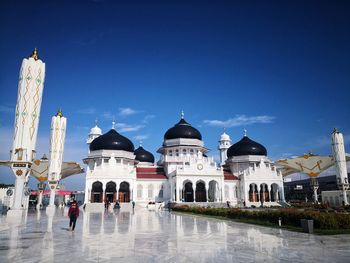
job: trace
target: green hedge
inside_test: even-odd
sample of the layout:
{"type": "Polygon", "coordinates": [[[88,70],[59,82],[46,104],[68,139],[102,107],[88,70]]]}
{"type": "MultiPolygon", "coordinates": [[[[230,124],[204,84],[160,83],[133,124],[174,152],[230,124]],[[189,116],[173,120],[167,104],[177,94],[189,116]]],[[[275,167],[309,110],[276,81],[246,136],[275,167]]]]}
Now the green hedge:
{"type": "Polygon", "coordinates": [[[300,227],[300,219],[310,219],[314,220],[314,227],[318,229],[332,229],[336,230],[343,229],[350,229],[350,214],[344,213],[328,213],[317,211],[305,211],[300,209],[290,208],[285,208],[270,210],[272,209],[256,210],[242,210],[238,208],[214,208],[194,207],[184,206],[177,206],[173,208],[174,211],[187,212],[207,215],[224,217],[234,219],[249,219],[268,222],[277,224],[280,217],[282,220],[282,224],[291,226],[300,227]]]}

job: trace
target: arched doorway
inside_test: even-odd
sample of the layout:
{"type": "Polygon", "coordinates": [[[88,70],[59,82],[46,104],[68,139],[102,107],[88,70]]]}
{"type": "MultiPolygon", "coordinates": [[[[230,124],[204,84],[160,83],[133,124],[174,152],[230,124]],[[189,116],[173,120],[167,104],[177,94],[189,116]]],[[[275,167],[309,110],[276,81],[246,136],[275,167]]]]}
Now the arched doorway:
{"type": "Polygon", "coordinates": [[[270,196],[271,202],[278,202],[279,200],[278,192],[279,186],[275,183],[274,182],[271,186],[270,196]]]}
{"type": "Polygon", "coordinates": [[[116,202],[117,198],[116,183],[111,181],[106,184],[105,197],[106,198],[105,200],[111,203],[112,203],[116,202]]]}
{"type": "Polygon", "coordinates": [[[249,201],[252,202],[259,202],[259,196],[257,186],[255,183],[251,183],[253,184],[250,184],[249,189],[250,187],[249,192],[249,201]]]}
{"type": "Polygon", "coordinates": [[[218,200],[218,183],[215,181],[213,180],[209,182],[208,200],[210,202],[217,202],[218,200]]]}
{"type": "Polygon", "coordinates": [[[184,201],[187,202],[192,202],[194,201],[193,190],[192,184],[191,182],[187,182],[184,187],[184,201]]]}
{"type": "Polygon", "coordinates": [[[119,202],[130,202],[130,192],[129,183],[125,182],[123,182],[120,184],[119,193],[119,202]]]}
{"type": "Polygon", "coordinates": [[[103,184],[101,182],[97,181],[92,184],[91,197],[91,203],[99,203],[103,202],[103,184]]]}
{"type": "Polygon", "coordinates": [[[196,196],[196,202],[205,202],[207,201],[206,194],[205,183],[201,181],[200,181],[196,183],[196,194],[195,192],[196,196]]]}

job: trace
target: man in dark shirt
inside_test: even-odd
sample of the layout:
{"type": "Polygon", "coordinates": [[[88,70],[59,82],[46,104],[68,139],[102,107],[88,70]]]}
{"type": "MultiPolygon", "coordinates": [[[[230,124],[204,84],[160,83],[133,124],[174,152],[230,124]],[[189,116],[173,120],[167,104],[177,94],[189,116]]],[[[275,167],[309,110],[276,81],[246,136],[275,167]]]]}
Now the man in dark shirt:
{"type": "Polygon", "coordinates": [[[68,215],[70,218],[70,224],[69,222],[70,231],[74,231],[76,223],[76,221],[79,215],[79,208],[76,201],[74,200],[71,204],[70,209],[69,207],[68,215]]]}

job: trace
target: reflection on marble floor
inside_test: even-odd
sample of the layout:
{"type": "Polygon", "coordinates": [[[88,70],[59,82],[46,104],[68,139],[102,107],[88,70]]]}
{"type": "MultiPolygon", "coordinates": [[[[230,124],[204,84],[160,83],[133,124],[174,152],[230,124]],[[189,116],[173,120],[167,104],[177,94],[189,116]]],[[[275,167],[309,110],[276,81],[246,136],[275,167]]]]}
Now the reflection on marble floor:
{"type": "Polygon", "coordinates": [[[57,210],[55,216],[50,218],[44,212],[38,213],[29,213],[23,220],[22,224],[8,223],[5,217],[0,217],[0,262],[170,262],[316,262],[349,262],[350,254],[349,246],[350,242],[350,235],[332,236],[317,236],[232,222],[178,214],[165,211],[150,211],[139,207],[133,212],[130,207],[125,206],[119,211],[112,211],[104,213],[81,213],[74,233],[68,231],[68,223],[67,210],[57,210]]]}

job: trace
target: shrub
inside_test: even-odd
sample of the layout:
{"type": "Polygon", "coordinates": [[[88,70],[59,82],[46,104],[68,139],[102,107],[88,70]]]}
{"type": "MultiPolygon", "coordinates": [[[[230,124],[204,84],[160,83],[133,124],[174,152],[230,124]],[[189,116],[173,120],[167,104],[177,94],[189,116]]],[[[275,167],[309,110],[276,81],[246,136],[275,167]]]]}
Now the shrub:
{"type": "Polygon", "coordinates": [[[185,205],[173,207],[175,211],[188,212],[207,215],[224,217],[232,219],[251,219],[264,222],[277,223],[279,218],[283,219],[281,224],[300,227],[300,219],[310,219],[314,220],[314,226],[318,229],[350,229],[350,214],[344,213],[331,213],[312,210],[308,210],[292,208],[271,209],[257,210],[252,211],[246,210],[242,210],[238,208],[214,208],[192,207],[185,205]]]}

